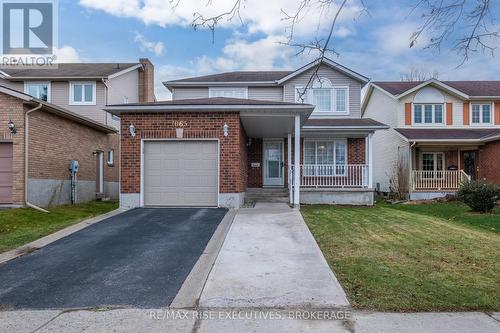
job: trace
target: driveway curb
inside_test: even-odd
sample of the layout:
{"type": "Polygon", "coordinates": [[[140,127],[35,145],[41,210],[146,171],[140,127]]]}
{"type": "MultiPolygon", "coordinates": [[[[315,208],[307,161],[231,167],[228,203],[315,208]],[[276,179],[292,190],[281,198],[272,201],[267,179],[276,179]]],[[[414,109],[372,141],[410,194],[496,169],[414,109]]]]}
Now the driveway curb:
{"type": "Polygon", "coordinates": [[[169,308],[194,308],[198,306],[198,302],[206,282],[225,239],[233,222],[237,212],[237,210],[230,210],[224,217],[198,260],[194,266],[170,305],[169,308]]]}
{"type": "Polygon", "coordinates": [[[104,214],[87,219],[41,238],[17,248],[0,254],[0,265],[6,262],[22,256],[33,252],[56,241],[92,225],[119,214],[127,211],[128,209],[119,208],[104,214]]]}

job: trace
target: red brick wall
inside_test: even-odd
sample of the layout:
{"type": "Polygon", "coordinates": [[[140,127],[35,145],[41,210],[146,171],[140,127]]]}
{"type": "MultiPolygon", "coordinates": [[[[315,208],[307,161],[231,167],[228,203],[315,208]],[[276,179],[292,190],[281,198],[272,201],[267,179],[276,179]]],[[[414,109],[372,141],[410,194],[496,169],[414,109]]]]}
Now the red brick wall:
{"type": "Polygon", "coordinates": [[[262,139],[258,138],[252,138],[251,144],[248,148],[248,187],[252,188],[253,187],[263,187],[263,152],[262,139]],[[251,163],[255,162],[260,163],[260,167],[256,168],[251,167],[251,163]]]}
{"type": "Polygon", "coordinates": [[[12,176],[13,180],[13,187],[12,191],[13,201],[14,204],[24,204],[24,120],[24,108],[29,109],[23,105],[20,99],[1,93],[0,94],[0,142],[12,142],[13,146],[13,159],[12,164],[13,172],[12,176]],[[12,135],[6,126],[10,119],[15,125],[17,129],[17,133],[12,135]]]}
{"type": "Polygon", "coordinates": [[[29,115],[29,177],[40,179],[69,179],[68,165],[71,160],[79,160],[80,170],[78,174],[78,180],[96,181],[96,156],[92,153],[99,150],[104,152],[104,181],[117,182],[119,173],[117,159],[119,155],[119,134],[107,134],[54,115],[44,111],[37,111],[29,115]],[[107,166],[107,153],[110,149],[114,149],[115,159],[115,166],[107,166]]]}
{"type": "Polygon", "coordinates": [[[479,153],[478,170],[478,179],[500,184],[500,141],[496,141],[488,143],[480,149],[479,153]]]}
{"type": "Polygon", "coordinates": [[[349,138],[348,141],[348,159],[347,163],[350,164],[365,164],[366,158],[365,160],[366,155],[365,144],[365,138],[349,138]]]}
{"type": "Polygon", "coordinates": [[[240,193],[246,191],[246,178],[241,175],[245,167],[241,165],[245,160],[245,153],[241,152],[243,134],[241,132],[240,118],[237,112],[187,113],[172,113],[124,114],[121,118],[121,150],[121,193],[140,193],[140,144],[142,138],[175,138],[175,121],[185,122],[184,133],[184,138],[208,138],[219,139],[220,143],[220,193],[240,193]],[[129,124],[134,124],[137,129],[137,137],[131,137],[128,128],[129,124]],[[228,137],[223,136],[223,127],[226,122],[230,128],[228,137]]]}

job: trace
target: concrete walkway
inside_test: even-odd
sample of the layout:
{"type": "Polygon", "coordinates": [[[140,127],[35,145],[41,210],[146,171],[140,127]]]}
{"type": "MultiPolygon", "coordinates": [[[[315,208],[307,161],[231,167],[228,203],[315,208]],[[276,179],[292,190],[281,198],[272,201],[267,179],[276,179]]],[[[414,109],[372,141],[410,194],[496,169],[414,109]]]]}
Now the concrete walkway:
{"type": "Polygon", "coordinates": [[[349,305],[344,292],[328,265],[298,210],[293,210],[285,204],[271,204],[261,205],[257,204],[253,209],[241,209],[237,214],[201,295],[199,306],[210,308],[223,308],[234,307],[239,308],[258,307],[305,308],[303,307],[326,308],[345,307],[349,305]]]}

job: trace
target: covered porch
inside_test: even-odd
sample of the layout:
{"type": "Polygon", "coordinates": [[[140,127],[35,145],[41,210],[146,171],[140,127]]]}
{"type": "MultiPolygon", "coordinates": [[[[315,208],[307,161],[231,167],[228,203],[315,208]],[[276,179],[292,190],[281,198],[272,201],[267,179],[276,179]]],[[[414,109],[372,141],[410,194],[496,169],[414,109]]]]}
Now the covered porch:
{"type": "Polygon", "coordinates": [[[280,188],[288,191],[288,201],[291,205],[308,204],[335,204],[368,205],[373,204],[374,189],[372,183],[372,150],[372,137],[375,130],[387,127],[370,119],[312,119],[302,122],[300,116],[295,116],[292,124],[289,119],[281,118],[277,124],[272,118],[252,117],[241,114],[241,120],[248,137],[248,192],[253,196],[257,187],[261,193],[280,193],[284,192],[275,190],[280,188]]]}
{"type": "Polygon", "coordinates": [[[442,197],[448,194],[454,194],[465,181],[478,179],[479,151],[484,142],[480,139],[491,132],[487,129],[397,129],[408,141],[409,171],[409,195],[411,200],[422,200],[442,197]]]}

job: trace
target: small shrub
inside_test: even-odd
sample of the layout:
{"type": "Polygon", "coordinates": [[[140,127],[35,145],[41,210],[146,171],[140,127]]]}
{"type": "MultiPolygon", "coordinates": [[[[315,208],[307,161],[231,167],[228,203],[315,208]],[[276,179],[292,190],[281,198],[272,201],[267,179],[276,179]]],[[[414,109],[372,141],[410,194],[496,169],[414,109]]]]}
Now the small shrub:
{"type": "Polygon", "coordinates": [[[470,207],[473,211],[478,212],[486,213],[492,211],[500,197],[500,186],[490,183],[483,182],[477,181],[468,181],[470,182],[463,183],[459,189],[458,194],[458,199],[463,202],[470,207]]]}

